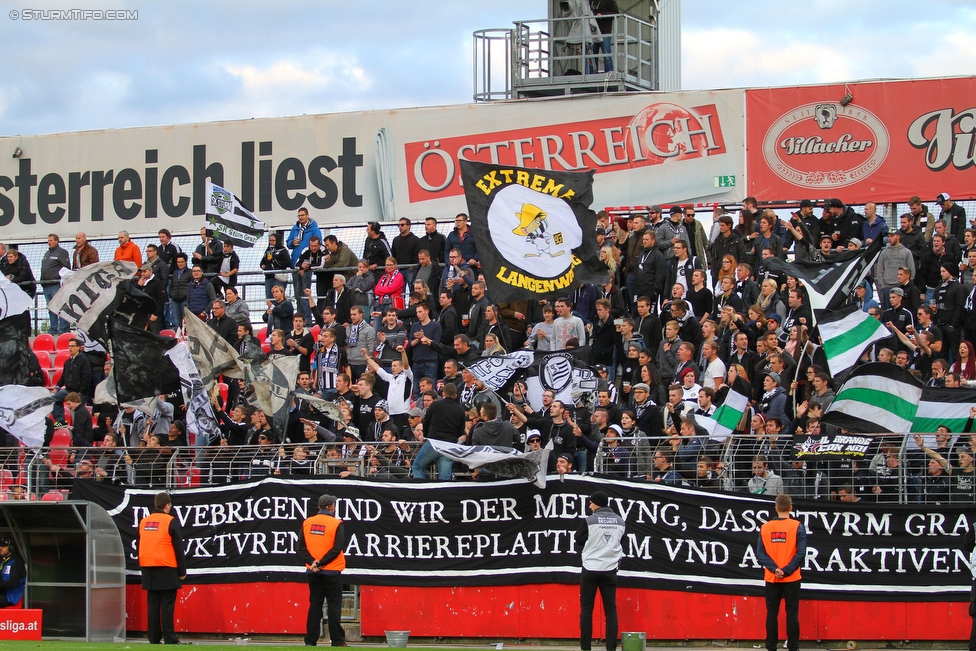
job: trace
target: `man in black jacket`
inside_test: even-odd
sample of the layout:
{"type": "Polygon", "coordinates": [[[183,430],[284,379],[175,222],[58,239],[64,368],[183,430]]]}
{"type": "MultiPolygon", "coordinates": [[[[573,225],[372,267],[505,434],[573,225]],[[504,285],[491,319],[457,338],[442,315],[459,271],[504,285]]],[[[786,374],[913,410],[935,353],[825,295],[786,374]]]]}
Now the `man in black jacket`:
{"type": "Polygon", "coordinates": [[[426,467],[433,463],[437,463],[438,477],[439,481],[448,481],[453,479],[452,467],[453,462],[436,451],[430,443],[430,439],[452,443],[456,443],[465,433],[465,410],[457,401],[457,389],[453,383],[445,383],[442,389],[442,399],[436,401],[428,408],[423,421],[424,437],[428,439],[420,449],[412,465],[412,471],[414,479],[426,479],[426,467]]]}
{"type": "Polygon", "coordinates": [[[65,361],[61,376],[57,383],[60,388],[54,395],[55,401],[52,414],[55,421],[59,423],[64,422],[64,411],[63,402],[70,392],[78,393],[82,398],[81,402],[85,403],[92,394],[91,385],[92,372],[90,363],[86,355],[82,354],[80,340],[73,338],[69,342],[69,358],[65,361]]]}
{"type": "MultiPolygon", "coordinates": [[[[418,256],[420,240],[411,231],[411,221],[405,218],[400,218],[398,224],[399,234],[393,238],[391,247],[392,253],[392,257],[396,258],[399,265],[415,265],[419,263],[418,256]]],[[[407,283],[412,285],[414,275],[412,269],[409,268],[405,269],[401,269],[407,283]]]]}
{"type": "Polygon", "coordinates": [[[597,299],[596,304],[597,318],[595,324],[591,325],[591,348],[589,364],[593,365],[600,364],[609,367],[613,365],[614,352],[619,343],[620,336],[617,332],[611,316],[611,305],[608,299],[597,299]]]}
{"type": "Polygon", "coordinates": [[[226,307],[223,300],[218,299],[213,302],[212,307],[212,317],[208,322],[208,326],[214,330],[219,335],[228,343],[232,346],[236,346],[237,340],[237,321],[225,314],[226,307]]]}
{"type": "Polygon", "coordinates": [[[446,259],[446,238],[437,231],[437,223],[436,219],[432,217],[425,218],[425,234],[420,238],[419,247],[428,251],[430,256],[435,263],[443,264],[446,259]]]}

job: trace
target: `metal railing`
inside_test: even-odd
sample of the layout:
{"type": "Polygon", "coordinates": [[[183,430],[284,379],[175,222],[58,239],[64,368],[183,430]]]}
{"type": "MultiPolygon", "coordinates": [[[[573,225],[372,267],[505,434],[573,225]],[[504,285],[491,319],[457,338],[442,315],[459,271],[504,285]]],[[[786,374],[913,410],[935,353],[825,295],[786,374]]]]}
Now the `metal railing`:
{"type": "Polygon", "coordinates": [[[653,24],[626,14],[599,17],[613,22],[611,32],[605,35],[599,32],[595,18],[561,17],[516,21],[513,29],[487,29],[474,32],[474,101],[487,101],[554,94],[555,88],[562,87],[571,91],[581,89],[646,91],[659,89],[657,46],[658,31],[653,24]]]}
{"type": "Polygon", "coordinates": [[[866,456],[858,460],[850,457],[826,461],[797,461],[793,455],[793,436],[757,436],[736,434],[722,441],[701,437],[620,437],[614,445],[605,439],[600,442],[594,460],[594,472],[619,478],[643,481],[660,481],[705,489],[758,493],[770,483],[758,478],[753,464],[756,456],[766,457],[767,469],[781,479],[784,491],[792,496],[813,499],[838,499],[838,492],[850,485],[856,497],[869,501],[909,504],[976,504],[976,472],[966,472],[959,462],[960,452],[976,453],[976,448],[970,447],[969,434],[943,435],[922,434],[929,449],[935,450],[948,462],[949,470],[935,468],[940,463],[913,443],[913,435],[869,434],[876,442],[866,456]],[[673,457],[670,465],[654,463],[658,452],[664,452],[673,457]]]}

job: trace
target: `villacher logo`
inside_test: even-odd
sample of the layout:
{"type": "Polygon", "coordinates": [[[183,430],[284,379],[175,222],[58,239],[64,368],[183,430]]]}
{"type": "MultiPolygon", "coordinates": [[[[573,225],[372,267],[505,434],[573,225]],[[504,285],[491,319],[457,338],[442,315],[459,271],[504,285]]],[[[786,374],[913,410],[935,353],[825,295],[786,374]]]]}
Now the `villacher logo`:
{"type": "Polygon", "coordinates": [[[880,168],[890,150],[890,139],[886,127],[878,117],[864,108],[852,105],[844,106],[827,102],[815,102],[798,107],[775,120],[766,133],[763,143],[763,155],[771,170],[795,186],[819,190],[845,187],[864,180],[880,168]]]}

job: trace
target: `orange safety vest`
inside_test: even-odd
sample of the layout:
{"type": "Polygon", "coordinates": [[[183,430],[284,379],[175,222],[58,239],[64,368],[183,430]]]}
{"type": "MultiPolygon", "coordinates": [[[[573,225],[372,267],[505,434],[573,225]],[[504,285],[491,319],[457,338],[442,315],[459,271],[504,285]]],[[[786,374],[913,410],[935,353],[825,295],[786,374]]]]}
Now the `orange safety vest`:
{"type": "MultiPolygon", "coordinates": [[[[303,535],[306,548],[314,559],[321,559],[327,552],[333,548],[336,530],[342,521],[329,514],[318,514],[305,520],[303,524],[303,535]]],[[[343,571],[346,565],[343,551],[340,551],[337,557],[326,565],[319,568],[324,570],[343,571]]],[[[311,567],[306,563],[306,569],[311,567]]]]}
{"type": "MultiPolygon", "coordinates": [[[[797,532],[800,524],[798,520],[778,517],[765,523],[761,529],[761,536],[765,550],[778,568],[783,568],[791,561],[797,552],[797,532]]],[[[764,578],[766,582],[793,582],[801,580],[801,573],[799,569],[793,573],[780,579],[776,577],[774,573],[764,567],[764,578]]]]}
{"type": "Polygon", "coordinates": [[[138,548],[139,566],[144,567],[178,567],[175,550],[174,550],[172,538],[169,532],[169,527],[174,518],[170,515],[162,512],[156,512],[142,519],[139,524],[139,544],[138,548]]]}

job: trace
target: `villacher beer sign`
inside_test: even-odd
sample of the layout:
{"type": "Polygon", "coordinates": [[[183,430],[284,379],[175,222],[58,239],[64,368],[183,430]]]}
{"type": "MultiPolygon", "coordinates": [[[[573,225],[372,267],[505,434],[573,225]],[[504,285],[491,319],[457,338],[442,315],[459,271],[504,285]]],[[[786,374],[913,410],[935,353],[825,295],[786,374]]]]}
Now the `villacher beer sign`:
{"type": "Polygon", "coordinates": [[[815,190],[830,190],[848,186],[870,175],[878,169],[888,155],[890,144],[889,135],[882,121],[870,111],[857,106],[826,102],[806,104],[782,116],[767,130],[763,144],[763,154],[770,168],[777,174],[794,185],[815,190]]]}

